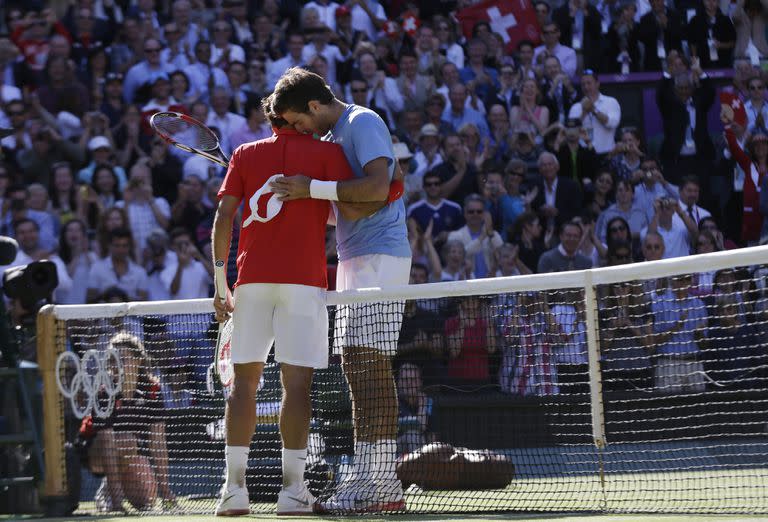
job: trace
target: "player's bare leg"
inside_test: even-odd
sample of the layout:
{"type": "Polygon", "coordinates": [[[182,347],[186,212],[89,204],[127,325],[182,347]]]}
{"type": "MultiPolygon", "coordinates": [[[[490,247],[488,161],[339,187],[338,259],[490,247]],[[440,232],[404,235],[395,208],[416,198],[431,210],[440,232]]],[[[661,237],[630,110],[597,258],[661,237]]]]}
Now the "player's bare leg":
{"type": "Polygon", "coordinates": [[[280,416],[280,432],[283,445],[282,456],[283,486],[278,498],[277,515],[300,515],[313,513],[315,500],[308,490],[304,481],[307,453],[307,445],[311,412],[311,401],[310,394],[313,372],[312,368],[281,363],[281,376],[283,395],[280,416]]]}
{"type": "Polygon", "coordinates": [[[261,362],[250,363],[234,365],[234,377],[231,393],[227,401],[225,412],[226,434],[226,447],[225,451],[226,467],[226,479],[216,511],[216,516],[234,516],[249,514],[249,502],[245,479],[249,449],[256,423],[256,394],[264,366],[261,362]]]}
{"type": "Polygon", "coordinates": [[[355,433],[355,463],[352,477],[345,491],[337,491],[336,500],[330,508],[345,511],[395,511],[404,509],[402,486],[397,478],[395,468],[398,404],[390,357],[375,349],[364,347],[346,347],[343,354],[342,366],[349,385],[353,404],[353,418],[355,433]]]}

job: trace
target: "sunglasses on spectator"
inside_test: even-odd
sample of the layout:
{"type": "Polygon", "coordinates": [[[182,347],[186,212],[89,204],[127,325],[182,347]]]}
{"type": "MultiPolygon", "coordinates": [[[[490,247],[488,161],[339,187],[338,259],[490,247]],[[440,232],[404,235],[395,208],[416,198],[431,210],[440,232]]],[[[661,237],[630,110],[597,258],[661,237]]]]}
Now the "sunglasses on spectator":
{"type": "Polygon", "coordinates": [[[613,226],[609,228],[610,232],[626,231],[626,227],[622,225],[617,225],[619,226],[613,226]]]}

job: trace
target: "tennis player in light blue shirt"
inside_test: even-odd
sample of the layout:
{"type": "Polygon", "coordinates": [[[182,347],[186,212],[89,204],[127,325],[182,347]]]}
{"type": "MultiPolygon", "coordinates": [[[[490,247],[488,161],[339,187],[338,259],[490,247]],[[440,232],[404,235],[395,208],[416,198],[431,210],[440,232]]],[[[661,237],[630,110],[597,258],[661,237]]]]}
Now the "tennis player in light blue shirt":
{"type": "MultiPolygon", "coordinates": [[[[347,221],[337,212],[337,237],[339,260],[336,281],[337,290],[407,285],[410,273],[411,253],[407,236],[405,207],[401,199],[388,203],[395,166],[392,140],[386,125],[376,113],[364,107],[346,104],[337,99],[320,76],[299,68],[291,68],[280,78],[271,97],[271,110],[301,132],[313,132],[341,145],[355,175],[355,179],[337,182],[313,180],[303,176],[282,177],[272,183],[273,192],[284,201],[309,197],[328,200],[358,203],[368,216],[357,221],[347,221]]],[[[342,351],[345,373],[356,408],[352,411],[355,428],[355,457],[351,471],[337,487],[332,497],[319,507],[329,510],[351,513],[365,512],[402,511],[406,508],[402,487],[395,470],[398,402],[391,366],[391,356],[396,353],[404,305],[400,303],[376,303],[340,307],[336,315],[334,350],[342,351]]]]}

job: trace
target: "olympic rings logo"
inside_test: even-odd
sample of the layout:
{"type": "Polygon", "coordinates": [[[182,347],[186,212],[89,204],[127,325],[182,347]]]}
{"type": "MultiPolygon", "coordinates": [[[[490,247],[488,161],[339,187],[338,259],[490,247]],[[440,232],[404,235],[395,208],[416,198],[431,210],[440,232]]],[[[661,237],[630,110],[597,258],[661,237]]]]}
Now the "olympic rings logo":
{"type": "Polygon", "coordinates": [[[113,412],[117,396],[122,389],[124,377],[124,371],[118,352],[112,348],[104,350],[89,349],[83,355],[81,360],[75,353],[67,351],[60,354],[57,359],[55,368],[57,385],[64,398],[69,399],[74,415],[80,420],[92,412],[98,418],[108,418],[113,412]]]}

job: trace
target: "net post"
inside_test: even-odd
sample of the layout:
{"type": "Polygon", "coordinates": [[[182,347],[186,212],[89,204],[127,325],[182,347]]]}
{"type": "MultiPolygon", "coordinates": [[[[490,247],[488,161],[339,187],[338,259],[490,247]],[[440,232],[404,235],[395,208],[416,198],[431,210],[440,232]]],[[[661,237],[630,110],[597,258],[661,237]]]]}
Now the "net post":
{"type": "Polygon", "coordinates": [[[56,362],[59,352],[63,350],[63,344],[57,337],[57,321],[54,305],[46,305],[37,314],[37,356],[43,387],[43,434],[45,471],[43,495],[49,510],[60,504],[67,496],[65,439],[62,397],[59,393],[55,374],[56,362]]]}
{"type": "Polygon", "coordinates": [[[592,270],[586,270],[584,280],[585,316],[587,346],[589,370],[590,398],[593,439],[596,447],[601,450],[606,446],[604,407],[602,397],[602,387],[600,363],[598,319],[596,314],[597,308],[597,300],[592,270]]]}

